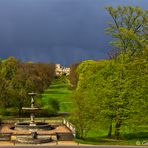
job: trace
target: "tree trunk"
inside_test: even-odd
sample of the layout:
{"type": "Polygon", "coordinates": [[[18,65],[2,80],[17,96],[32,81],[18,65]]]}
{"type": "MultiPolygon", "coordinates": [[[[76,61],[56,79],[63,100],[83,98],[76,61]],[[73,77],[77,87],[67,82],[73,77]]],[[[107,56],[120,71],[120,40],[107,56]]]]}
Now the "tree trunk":
{"type": "Polygon", "coordinates": [[[108,137],[108,138],[112,138],[112,119],[109,126],[108,137]]]}
{"type": "Polygon", "coordinates": [[[115,125],[115,138],[118,140],[120,137],[120,133],[121,121],[118,119],[117,118],[115,125]]]}
{"type": "Polygon", "coordinates": [[[21,117],[22,111],[22,107],[19,107],[18,113],[19,119],[21,117]]]}

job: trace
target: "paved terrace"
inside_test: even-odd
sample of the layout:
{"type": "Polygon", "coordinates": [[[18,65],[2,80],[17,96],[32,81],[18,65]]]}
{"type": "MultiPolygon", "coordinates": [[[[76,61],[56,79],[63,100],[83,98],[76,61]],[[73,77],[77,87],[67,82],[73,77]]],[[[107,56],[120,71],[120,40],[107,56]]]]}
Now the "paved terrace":
{"type": "MultiPolygon", "coordinates": [[[[9,129],[15,125],[13,124],[2,124],[1,127],[0,133],[13,133],[14,135],[17,134],[31,134],[31,131],[27,130],[15,130],[9,129]]],[[[46,131],[40,130],[39,129],[38,134],[49,134],[62,133],[60,132],[65,133],[71,133],[71,131],[64,125],[60,125],[55,128],[56,129],[46,131]]]]}

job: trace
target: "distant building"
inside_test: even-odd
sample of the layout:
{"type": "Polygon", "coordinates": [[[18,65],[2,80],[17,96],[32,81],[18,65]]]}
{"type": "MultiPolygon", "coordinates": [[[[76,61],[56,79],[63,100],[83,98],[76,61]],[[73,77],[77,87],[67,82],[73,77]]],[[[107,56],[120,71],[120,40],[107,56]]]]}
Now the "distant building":
{"type": "Polygon", "coordinates": [[[64,67],[59,64],[56,64],[55,67],[55,72],[56,76],[69,75],[70,73],[70,68],[64,67]]]}

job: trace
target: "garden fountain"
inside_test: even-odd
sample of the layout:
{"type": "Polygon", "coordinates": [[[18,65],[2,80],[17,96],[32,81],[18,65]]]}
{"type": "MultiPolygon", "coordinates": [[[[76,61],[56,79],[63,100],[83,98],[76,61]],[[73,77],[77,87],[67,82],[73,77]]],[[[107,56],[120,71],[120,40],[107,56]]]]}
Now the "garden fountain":
{"type": "Polygon", "coordinates": [[[29,93],[27,94],[31,96],[31,107],[23,107],[22,109],[26,111],[29,111],[30,113],[30,122],[21,122],[15,123],[14,129],[17,130],[23,130],[30,131],[31,133],[28,138],[28,136],[22,137],[17,139],[18,142],[25,143],[41,143],[50,142],[51,140],[51,138],[39,138],[38,131],[43,130],[52,130],[53,128],[52,126],[47,123],[43,122],[35,122],[35,112],[39,111],[40,110],[42,109],[40,108],[38,108],[34,106],[35,100],[34,102],[34,98],[36,94],[37,93],[29,93]]]}
{"type": "Polygon", "coordinates": [[[22,109],[30,112],[30,122],[21,122],[15,123],[15,129],[21,130],[21,129],[25,130],[23,129],[32,130],[48,130],[52,129],[51,125],[47,124],[49,123],[41,122],[35,122],[35,112],[40,111],[38,110],[42,110],[40,108],[34,107],[34,102],[35,104],[34,97],[36,94],[37,93],[29,93],[27,94],[31,96],[31,107],[23,107],[22,109]]]}

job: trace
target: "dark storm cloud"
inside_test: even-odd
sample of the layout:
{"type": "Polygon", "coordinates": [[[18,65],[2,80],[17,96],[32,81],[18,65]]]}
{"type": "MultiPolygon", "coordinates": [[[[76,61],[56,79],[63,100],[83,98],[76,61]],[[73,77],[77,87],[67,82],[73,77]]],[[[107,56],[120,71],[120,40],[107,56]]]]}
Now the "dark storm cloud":
{"type": "Polygon", "coordinates": [[[104,30],[107,26],[107,22],[111,20],[104,8],[109,5],[115,6],[119,5],[139,5],[146,9],[147,0],[141,0],[143,1],[135,0],[0,0],[0,57],[4,58],[10,56],[14,56],[20,59],[27,61],[38,61],[59,63],[66,64],[66,65],[77,61],[88,59],[97,59],[106,58],[108,49],[111,48],[108,43],[112,39],[106,35],[104,30]]]}

